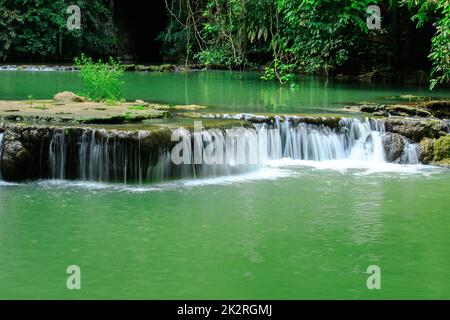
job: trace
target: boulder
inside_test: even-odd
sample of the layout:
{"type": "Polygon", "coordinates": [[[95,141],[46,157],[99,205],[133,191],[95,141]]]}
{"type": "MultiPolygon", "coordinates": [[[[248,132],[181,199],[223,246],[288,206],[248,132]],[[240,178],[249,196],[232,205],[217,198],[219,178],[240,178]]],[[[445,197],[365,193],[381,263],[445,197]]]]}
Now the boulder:
{"type": "Polygon", "coordinates": [[[55,95],[53,99],[56,102],[62,103],[79,102],[85,102],[86,100],[86,98],[79,96],[72,92],[66,91],[64,92],[62,92],[55,95]]]}
{"type": "Polygon", "coordinates": [[[434,148],[435,159],[433,159],[437,162],[445,161],[449,159],[450,159],[450,135],[447,135],[435,141],[434,148]]]}
{"type": "Polygon", "coordinates": [[[384,120],[385,122],[386,131],[399,134],[415,142],[420,142],[424,138],[439,138],[446,135],[448,131],[448,124],[443,121],[439,120],[435,120],[429,119],[425,120],[405,118],[399,117],[391,117],[384,120]]]}
{"type": "Polygon", "coordinates": [[[385,105],[378,105],[369,104],[365,105],[361,105],[360,107],[360,110],[361,112],[374,114],[375,113],[379,113],[381,112],[382,114],[387,116],[387,113],[385,113],[386,107],[385,105]]]}
{"type": "Polygon", "coordinates": [[[1,166],[2,172],[4,176],[7,180],[11,180],[18,179],[22,178],[21,172],[28,162],[29,154],[26,149],[20,141],[16,141],[6,140],[4,144],[1,162],[1,166]]]}
{"type": "Polygon", "coordinates": [[[431,164],[447,166],[450,165],[450,135],[446,135],[438,139],[430,139],[426,138],[421,141],[420,146],[420,161],[425,164],[431,164]]]}
{"type": "Polygon", "coordinates": [[[406,144],[406,141],[404,137],[398,134],[394,133],[388,133],[383,136],[383,144],[386,156],[386,160],[391,163],[400,162],[402,156],[404,152],[406,144]]]}
{"type": "Polygon", "coordinates": [[[433,162],[434,160],[434,139],[426,138],[425,138],[420,142],[419,155],[419,159],[421,163],[425,164],[429,164],[433,162]]]}
{"type": "Polygon", "coordinates": [[[441,119],[450,118],[450,101],[444,101],[432,101],[424,103],[419,106],[422,108],[427,110],[433,114],[436,117],[441,119]]]}

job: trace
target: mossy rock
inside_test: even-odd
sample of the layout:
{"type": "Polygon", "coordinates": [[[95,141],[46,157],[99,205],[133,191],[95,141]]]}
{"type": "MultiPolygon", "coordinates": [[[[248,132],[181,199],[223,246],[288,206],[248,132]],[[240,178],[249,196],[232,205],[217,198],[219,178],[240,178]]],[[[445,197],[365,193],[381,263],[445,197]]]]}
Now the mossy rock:
{"type": "Polygon", "coordinates": [[[420,161],[425,164],[433,164],[442,166],[446,166],[450,165],[450,135],[442,137],[438,139],[434,139],[424,138],[420,143],[420,161]]]}
{"type": "Polygon", "coordinates": [[[426,164],[432,163],[434,160],[434,147],[435,141],[434,139],[424,138],[420,143],[420,152],[419,159],[421,163],[426,164]]]}
{"type": "Polygon", "coordinates": [[[420,107],[427,110],[432,113],[435,117],[442,119],[446,118],[450,118],[450,101],[429,101],[431,102],[424,103],[420,105],[420,107]]]}
{"type": "Polygon", "coordinates": [[[435,141],[434,146],[434,160],[435,162],[439,162],[444,161],[450,159],[450,135],[447,135],[435,141]]]}
{"type": "Polygon", "coordinates": [[[135,68],[136,71],[145,72],[162,72],[171,71],[175,70],[175,66],[170,64],[164,64],[162,65],[146,65],[148,66],[142,65],[137,65],[135,68]]]}
{"type": "Polygon", "coordinates": [[[416,116],[426,118],[434,116],[431,112],[424,108],[412,106],[404,105],[390,105],[386,107],[386,112],[391,115],[400,116],[416,116]]]}
{"type": "Polygon", "coordinates": [[[430,138],[437,139],[447,134],[448,127],[445,123],[440,120],[436,119],[427,119],[423,120],[409,119],[401,117],[391,117],[385,119],[386,128],[387,132],[391,132],[400,134],[416,142],[420,142],[424,138],[430,138]]]}
{"type": "MultiPolygon", "coordinates": [[[[204,130],[216,129],[221,130],[225,130],[235,128],[245,128],[249,129],[254,127],[253,123],[243,120],[239,120],[229,119],[231,120],[223,119],[208,119],[206,120],[202,120],[202,125],[204,130]]],[[[194,125],[185,125],[182,127],[189,131],[193,132],[195,128],[194,129],[194,125]]]]}
{"type": "Polygon", "coordinates": [[[437,162],[432,163],[435,165],[443,167],[449,167],[450,169],[450,158],[447,158],[449,159],[445,159],[437,162]]]}
{"type": "Polygon", "coordinates": [[[145,113],[141,112],[137,113],[133,112],[128,112],[118,115],[109,116],[101,117],[92,117],[80,119],[75,119],[75,122],[81,124],[116,124],[133,123],[137,123],[141,122],[145,120],[158,119],[167,118],[170,114],[166,112],[150,113],[145,113]]]}
{"type": "Polygon", "coordinates": [[[398,96],[391,96],[385,97],[385,100],[393,100],[417,102],[429,101],[433,99],[432,97],[426,96],[405,95],[400,95],[398,96]]]}

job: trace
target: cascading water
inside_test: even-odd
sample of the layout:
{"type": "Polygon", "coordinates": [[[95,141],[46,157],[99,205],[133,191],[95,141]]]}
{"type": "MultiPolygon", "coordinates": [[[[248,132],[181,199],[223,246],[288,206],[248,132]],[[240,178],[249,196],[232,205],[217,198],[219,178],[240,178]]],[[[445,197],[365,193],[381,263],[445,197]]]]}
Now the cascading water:
{"type": "MultiPolygon", "coordinates": [[[[296,125],[289,121],[286,121],[281,123],[277,121],[274,130],[270,130],[267,154],[267,159],[272,160],[278,160],[284,158],[296,160],[321,161],[346,159],[366,161],[375,161],[384,162],[384,157],[381,136],[384,131],[382,124],[372,120],[363,122],[355,119],[342,119],[339,124],[339,129],[331,129],[325,126],[320,126],[303,123],[296,125]]],[[[265,136],[267,125],[264,124],[256,128],[259,135],[265,136]]],[[[260,147],[264,148],[264,144],[260,147]]]]}
{"type": "MultiPolygon", "coordinates": [[[[71,179],[106,182],[113,181],[127,183],[140,183],[182,178],[187,179],[222,176],[248,172],[260,168],[274,160],[284,159],[314,161],[349,160],[380,163],[385,161],[383,142],[384,123],[373,120],[342,119],[334,129],[324,125],[310,124],[287,118],[283,121],[277,118],[274,124],[266,123],[255,124],[254,129],[240,128],[225,130],[206,130],[191,132],[184,129],[177,129],[172,132],[173,144],[163,143],[154,144],[151,132],[141,131],[137,134],[100,130],[85,130],[75,138],[68,139],[63,130],[55,130],[49,145],[49,165],[50,177],[54,179],[71,179]]],[[[417,146],[408,142],[400,163],[419,163],[417,146]]]]}
{"type": "Polygon", "coordinates": [[[406,143],[404,152],[401,158],[401,163],[414,164],[418,164],[420,163],[419,158],[419,145],[417,144],[413,144],[407,141],[406,143]]]}

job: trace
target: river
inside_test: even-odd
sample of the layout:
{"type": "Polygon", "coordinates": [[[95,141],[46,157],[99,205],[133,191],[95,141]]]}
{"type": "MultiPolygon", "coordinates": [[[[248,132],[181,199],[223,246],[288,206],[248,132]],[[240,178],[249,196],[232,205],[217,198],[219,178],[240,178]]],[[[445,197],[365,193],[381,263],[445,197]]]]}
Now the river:
{"type": "MultiPolygon", "coordinates": [[[[152,73],[127,72],[124,79],[125,85],[124,91],[126,99],[133,101],[137,99],[148,100],[162,103],[181,104],[196,104],[208,106],[210,111],[225,112],[298,113],[318,113],[335,112],[344,106],[357,102],[365,102],[386,103],[398,101],[384,99],[404,95],[450,97],[450,89],[441,89],[430,92],[426,86],[376,84],[346,81],[330,82],[326,90],[324,82],[320,79],[309,77],[300,77],[297,82],[298,87],[281,86],[276,82],[267,82],[260,80],[260,75],[253,72],[244,73],[220,71],[196,72],[152,73]]],[[[0,71],[0,99],[27,99],[31,96],[35,99],[51,99],[55,93],[67,90],[78,92],[82,91],[81,84],[77,72],[44,72],[0,71]]]]}
{"type": "MultiPolygon", "coordinates": [[[[441,168],[412,164],[388,164],[381,160],[347,155],[343,150],[342,157],[309,158],[299,157],[269,159],[258,169],[240,174],[147,183],[47,180],[14,183],[0,182],[0,298],[53,299],[320,299],[450,299],[450,170],[441,168]],[[66,268],[74,264],[81,268],[82,291],[71,291],[66,288],[66,268]],[[373,265],[381,267],[382,290],[369,290],[367,268],[373,265]]],[[[325,112],[351,101],[368,100],[384,100],[385,96],[426,93],[426,89],[417,90],[362,84],[331,84],[327,90],[312,80],[305,80],[305,87],[292,89],[261,82],[251,74],[242,80],[229,73],[197,73],[184,74],[127,74],[127,99],[150,99],[162,102],[206,104],[217,110],[230,110],[250,112],[325,112]]],[[[24,99],[30,93],[35,98],[50,98],[57,90],[78,88],[75,72],[21,72],[0,72],[0,91],[2,99],[24,99]]],[[[368,147],[356,144],[361,151],[368,147]]]]}

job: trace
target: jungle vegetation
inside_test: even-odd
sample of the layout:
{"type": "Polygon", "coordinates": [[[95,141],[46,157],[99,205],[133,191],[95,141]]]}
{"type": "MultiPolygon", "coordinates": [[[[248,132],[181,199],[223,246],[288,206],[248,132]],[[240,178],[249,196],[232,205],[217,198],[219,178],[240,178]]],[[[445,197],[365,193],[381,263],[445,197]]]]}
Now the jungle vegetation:
{"type": "MultiPolygon", "coordinates": [[[[163,43],[161,55],[168,61],[179,63],[199,63],[210,67],[223,66],[233,69],[264,69],[264,79],[274,79],[282,83],[289,82],[295,73],[313,73],[327,76],[331,74],[359,74],[380,70],[393,71],[403,73],[419,69],[429,72],[431,88],[450,82],[450,1],[445,0],[205,0],[159,0],[165,2],[166,28],[160,32],[157,40],[163,43]],[[369,30],[367,23],[368,14],[367,9],[371,4],[381,7],[382,29],[369,30]]],[[[114,17],[114,0],[0,0],[0,60],[16,59],[39,61],[70,61],[82,53],[99,58],[117,56],[117,44],[124,35],[114,17]],[[70,31],[66,27],[66,7],[76,2],[83,12],[82,29],[70,31]]],[[[150,42],[156,39],[136,39],[150,42]]]]}
{"type": "Polygon", "coordinates": [[[414,67],[414,61],[420,53],[427,57],[431,65],[425,67],[431,70],[431,87],[450,81],[450,0],[390,0],[386,1],[360,0],[207,0],[200,1],[184,0],[165,0],[171,18],[167,28],[159,37],[165,42],[165,53],[172,56],[181,55],[187,60],[191,59],[207,64],[224,64],[232,68],[245,68],[254,65],[265,65],[266,80],[276,78],[282,83],[289,81],[294,72],[319,73],[327,75],[331,72],[362,72],[377,69],[392,69],[400,71],[414,67]],[[369,30],[367,23],[368,13],[367,7],[378,4],[381,8],[382,28],[378,30],[369,30]],[[420,32],[416,29],[428,29],[420,32]]]}

